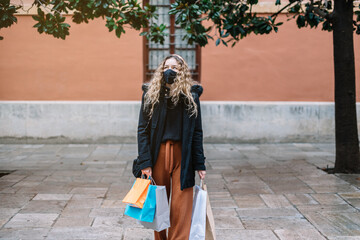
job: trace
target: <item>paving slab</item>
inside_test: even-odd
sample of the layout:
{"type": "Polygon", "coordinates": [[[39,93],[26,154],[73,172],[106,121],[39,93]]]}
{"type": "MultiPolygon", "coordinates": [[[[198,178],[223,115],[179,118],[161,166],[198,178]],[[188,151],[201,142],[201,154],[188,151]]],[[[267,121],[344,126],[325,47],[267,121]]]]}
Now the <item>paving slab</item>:
{"type": "Polygon", "coordinates": [[[286,198],[284,195],[276,194],[260,194],[260,196],[268,207],[271,208],[285,208],[289,207],[292,208],[293,206],[286,198]]]}
{"type": "Polygon", "coordinates": [[[229,216],[219,215],[215,215],[214,217],[215,225],[215,229],[244,229],[244,227],[238,216],[229,216]]]}
{"type": "Polygon", "coordinates": [[[47,235],[50,230],[50,228],[42,228],[34,227],[30,228],[22,227],[21,229],[17,228],[9,228],[1,229],[0,234],[0,239],[7,240],[20,240],[18,239],[27,240],[41,240],[45,239],[47,235]]]}
{"type": "Polygon", "coordinates": [[[27,204],[36,194],[18,193],[2,193],[1,192],[0,197],[1,208],[21,208],[27,204]]]}
{"type": "Polygon", "coordinates": [[[309,229],[313,228],[312,224],[307,221],[306,219],[300,218],[291,218],[287,219],[283,218],[274,218],[264,219],[260,218],[258,219],[244,219],[242,220],[243,224],[246,229],[261,230],[266,229],[270,230],[283,229],[283,228],[290,229],[293,231],[297,231],[299,229],[309,229]]]}
{"type": "Polygon", "coordinates": [[[80,208],[90,208],[90,209],[99,207],[103,201],[102,199],[77,199],[73,200],[70,200],[67,204],[67,208],[71,208],[75,209],[80,208]]]}
{"type": "Polygon", "coordinates": [[[93,216],[90,216],[90,212],[95,209],[89,208],[70,208],[66,206],[61,213],[61,217],[89,217],[87,216],[91,217],[93,216]]]}
{"type": "Polygon", "coordinates": [[[360,221],[360,212],[340,212],[336,213],[332,212],[316,212],[314,213],[309,213],[305,214],[306,218],[321,232],[326,236],[360,236],[360,227],[359,229],[360,221]]]}
{"type": "Polygon", "coordinates": [[[291,193],[289,194],[284,194],[285,197],[295,206],[304,205],[319,204],[312,196],[311,194],[292,193],[291,193]]]}
{"type": "Polygon", "coordinates": [[[64,208],[68,201],[64,200],[31,200],[28,204],[23,207],[19,212],[22,213],[55,213],[60,214],[61,212],[64,208]]]}
{"type": "Polygon", "coordinates": [[[245,209],[236,209],[240,218],[243,219],[257,219],[262,218],[260,219],[277,218],[287,218],[285,219],[292,218],[301,218],[304,216],[294,207],[292,208],[265,208],[245,209]]]}
{"type": "Polygon", "coordinates": [[[328,193],[320,193],[318,194],[311,194],[312,197],[318,202],[323,205],[331,205],[342,204],[346,204],[346,203],[338,194],[328,193]]]}
{"type": "Polygon", "coordinates": [[[234,199],[239,209],[244,208],[264,208],[266,205],[262,198],[258,195],[254,194],[252,195],[234,196],[234,199]]]}
{"type": "Polygon", "coordinates": [[[272,230],[251,230],[225,229],[219,229],[217,230],[216,231],[216,235],[217,239],[226,240],[240,239],[255,240],[265,240],[263,239],[270,240],[278,240],[278,239],[272,230]]]}
{"type": "Polygon", "coordinates": [[[124,240],[149,240],[154,239],[153,235],[154,235],[153,231],[148,229],[130,228],[125,229],[124,240]]]}
{"type": "Polygon", "coordinates": [[[56,222],[54,226],[55,227],[82,227],[91,226],[94,220],[93,218],[87,217],[74,216],[70,217],[59,217],[56,222]]]}
{"type": "Polygon", "coordinates": [[[300,228],[295,231],[292,229],[278,229],[274,231],[277,236],[282,240],[292,239],[303,240],[326,240],[326,238],[314,228],[312,229],[302,229],[300,228]]]}
{"type": "MultiPolygon", "coordinates": [[[[214,216],[215,228],[218,239],[274,240],[317,239],[345,240],[360,239],[360,174],[328,174],[318,168],[334,166],[335,156],[334,143],[270,143],[264,144],[204,143],[207,171],[206,181],[210,201],[214,216]]],[[[0,179],[0,239],[51,239],[55,240],[80,239],[124,239],[153,239],[153,231],[145,228],[124,214],[126,204],[121,202],[135,180],[131,173],[132,161],[137,155],[137,144],[0,144],[0,169],[14,171],[0,179]]],[[[198,177],[195,184],[199,184],[198,177]]]]}
{"type": "Polygon", "coordinates": [[[70,200],[72,196],[72,194],[38,194],[32,199],[35,200],[70,200]]]}
{"type": "Polygon", "coordinates": [[[123,228],[103,227],[88,227],[55,227],[51,229],[46,238],[50,240],[67,240],[80,239],[85,240],[106,239],[104,240],[111,239],[123,239],[124,230],[123,228]]]}
{"type": "Polygon", "coordinates": [[[32,228],[51,227],[57,218],[58,218],[59,214],[49,213],[17,213],[6,225],[5,223],[4,228],[21,228],[19,229],[26,228],[32,228]]]}

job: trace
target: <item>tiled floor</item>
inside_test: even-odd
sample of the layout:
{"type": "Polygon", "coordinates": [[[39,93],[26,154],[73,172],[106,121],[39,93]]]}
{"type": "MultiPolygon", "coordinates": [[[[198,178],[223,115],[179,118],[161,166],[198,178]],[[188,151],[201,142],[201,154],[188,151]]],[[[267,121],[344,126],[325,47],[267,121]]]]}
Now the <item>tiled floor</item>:
{"type": "MultiPolygon", "coordinates": [[[[334,144],[287,143],[289,144],[204,144],[207,168],[206,182],[214,216],[218,238],[222,240],[232,239],[283,239],[337,239],[360,239],[360,184],[359,175],[328,174],[318,168],[332,167],[334,163],[334,144]]],[[[51,144],[28,145],[4,144],[0,146],[0,170],[16,170],[10,174],[0,178],[0,239],[101,239],[153,239],[152,231],[142,227],[129,217],[123,215],[125,205],[121,201],[134,181],[131,171],[132,161],[137,156],[137,144],[51,144]]]]}

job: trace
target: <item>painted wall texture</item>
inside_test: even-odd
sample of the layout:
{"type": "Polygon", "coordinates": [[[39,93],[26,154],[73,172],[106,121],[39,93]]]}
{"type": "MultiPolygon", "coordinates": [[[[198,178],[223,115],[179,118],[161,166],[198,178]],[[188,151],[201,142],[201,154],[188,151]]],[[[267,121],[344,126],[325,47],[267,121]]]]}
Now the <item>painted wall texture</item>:
{"type": "MultiPolygon", "coordinates": [[[[118,101],[139,100],[141,96],[143,43],[138,31],[130,29],[119,39],[105,27],[105,20],[98,19],[86,24],[79,25],[71,22],[71,16],[67,15],[67,22],[71,25],[70,34],[65,41],[43,34],[39,34],[33,26],[35,22],[30,15],[19,15],[17,24],[0,32],[4,39],[0,44],[0,100],[87,100],[94,101],[109,100],[118,101]]],[[[334,101],[334,86],[332,34],[319,29],[298,29],[294,20],[286,23],[286,16],[282,15],[278,18],[285,21],[284,25],[280,26],[279,32],[268,35],[252,35],[241,40],[235,47],[216,46],[214,41],[202,49],[202,63],[201,82],[204,87],[202,100],[225,101],[334,101]]],[[[360,36],[354,34],[357,85],[360,85],[360,36]]],[[[360,101],[360,92],[357,88],[357,101],[360,101]]]]}

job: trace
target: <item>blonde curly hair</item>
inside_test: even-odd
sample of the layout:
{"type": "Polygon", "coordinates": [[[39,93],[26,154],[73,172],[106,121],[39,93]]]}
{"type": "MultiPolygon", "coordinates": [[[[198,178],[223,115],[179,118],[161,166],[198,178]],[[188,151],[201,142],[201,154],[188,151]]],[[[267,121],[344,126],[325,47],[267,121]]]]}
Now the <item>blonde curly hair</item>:
{"type": "Polygon", "coordinates": [[[179,70],[174,80],[173,87],[170,94],[172,96],[171,100],[176,106],[182,93],[184,96],[184,102],[187,107],[187,109],[190,113],[190,116],[194,115],[197,116],[198,112],[196,104],[191,93],[191,87],[194,85],[201,85],[196,81],[191,78],[190,70],[188,66],[184,59],[179,55],[175,54],[171,54],[164,58],[155,71],[149,83],[147,92],[144,96],[144,110],[150,109],[148,115],[150,119],[152,116],[155,104],[159,103],[159,100],[162,84],[165,84],[163,78],[164,63],[170,58],[174,58],[180,66],[179,70]]]}

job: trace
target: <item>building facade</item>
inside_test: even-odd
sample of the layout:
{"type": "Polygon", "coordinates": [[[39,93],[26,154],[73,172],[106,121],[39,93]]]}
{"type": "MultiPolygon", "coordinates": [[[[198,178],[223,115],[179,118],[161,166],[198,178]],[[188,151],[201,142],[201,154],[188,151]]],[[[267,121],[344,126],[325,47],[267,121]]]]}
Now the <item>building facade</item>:
{"type": "MultiPolygon", "coordinates": [[[[86,24],[76,24],[71,21],[71,14],[66,15],[66,22],[71,25],[70,36],[63,40],[39,33],[32,27],[35,23],[31,16],[35,9],[17,15],[18,23],[6,29],[2,29],[1,35],[5,37],[0,44],[0,95],[1,121],[2,129],[0,133],[3,142],[14,141],[65,141],[88,142],[96,141],[113,142],[134,142],[136,138],[136,124],[142,90],[140,84],[150,80],[152,73],[163,57],[170,53],[181,54],[189,64],[193,77],[202,84],[204,91],[201,97],[204,115],[203,121],[205,141],[244,141],[248,142],[285,141],[334,141],[333,105],[334,97],[334,78],[332,33],[310,28],[297,29],[295,20],[287,21],[288,16],[281,14],[277,20],[284,22],[277,33],[266,35],[251,35],[239,41],[233,48],[222,45],[216,46],[214,40],[202,48],[195,44],[189,45],[181,39],[184,33],[182,29],[175,25],[174,18],[167,13],[171,2],[164,0],[151,0],[151,4],[158,5],[159,21],[167,25],[167,31],[170,35],[163,45],[150,42],[144,37],[139,36],[140,32],[126,27],[126,34],[118,38],[105,27],[105,19],[96,19],[86,24]]],[[[259,14],[265,16],[282,6],[274,6],[273,1],[262,1],[257,10],[259,14]]],[[[356,76],[360,75],[360,37],[354,33],[356,76]]],[[[356,99],[360,101],[360,92],[357,88],[356,99]]],[[[26,5],[32,1],[23,1],[26,5]]],[[[356,84],[360,84],[358,77],[356,84]]]]}

